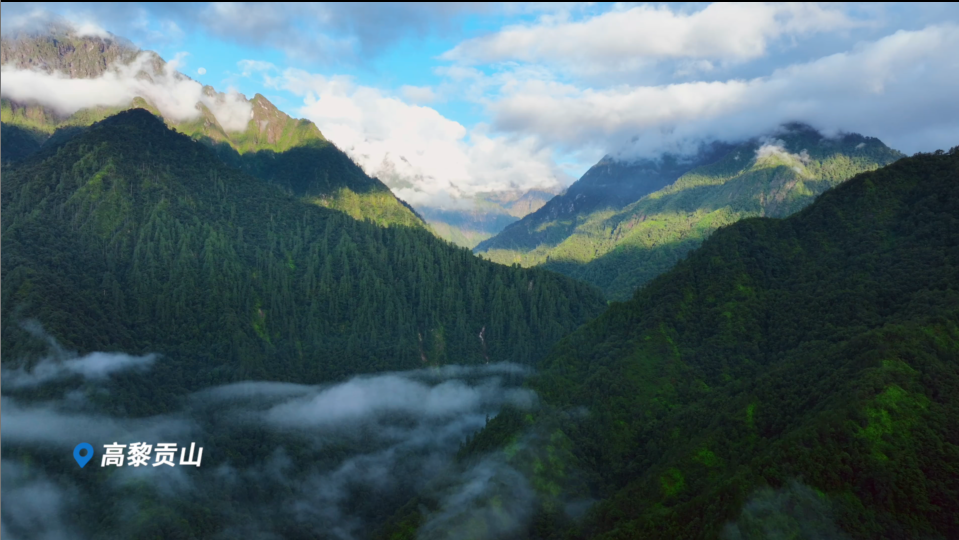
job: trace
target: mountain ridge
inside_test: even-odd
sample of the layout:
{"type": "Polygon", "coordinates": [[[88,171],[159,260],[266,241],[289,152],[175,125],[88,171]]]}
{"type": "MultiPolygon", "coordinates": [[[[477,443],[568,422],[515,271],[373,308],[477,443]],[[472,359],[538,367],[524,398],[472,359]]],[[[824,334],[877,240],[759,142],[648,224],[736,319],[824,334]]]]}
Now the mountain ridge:
{"type": "Polygon", "coordinates": [[[618,209],[643,196],[667,185],[700,162],[706,162],[725,148],[724,142],[702,147],[699,153],[690,160],[666,153],[660,160],[645,159],[632,162],[624,162],[605,156],[576,182],[537,210],[506,229],[494,237],[479,244],[474,251],[485,252],[495,249],[531,249],[543,244],[555,244],[567,237],[577,224],[577,216],[594,211],[610,208],[618,209]],[[567,222],[550,223],[561,220],[567,222]],[[640,181],[634,181],[638,175],[640,181]]]}
{"type": "Polygon", "coordinates": [[[539,244],[533,248],[482,250],[483,244],[475,250],[491,260],[507,264],[538,265],[587,281],[599,287],[613,300],[624,300],[651,278],[668,269],[717,228],[746,217],[759,216],[785,217],[810,203],[817,195],[862,171],[871,170],[900,158],[902,154],[888,148],[877,139],[856,134],[843,134],[829,139],[805,124],[793,123],[768,136],[757,137],[733,147],[724,147],[719,158],[689,169],[669,184],[617,209],[602,210],[577,217],[556,243],[539,244]]]}
{"type": "Polygon", "coordinates": [[[596,290],[550,272],[509,269],[476,259],[466,250],[452,247],[420,228],[378,227],[312,204],[226,165],[198,141],[168,129],[160,119],[145,109],[130,109],[97,123],[59,148],[45,148],[3,173],[4,267],[4,357],[13,360],[30,350],[15,321],[34,317],[67,347],[79,351],[121,349],[131,351],[159,347],[181,365],[207,372],[217,366],[234,376],[270,373],[316,380],[369,370],[410,368],[448,362],[483,363],[489,358],[531,361],[541,352],[531,345],[541,338],[558,340],[565,322],[543,324],[544,316],[576,325],[605,307],[596,290]],[[63,256],[83,249],[73,263],[63,264],[63,256]],[[506,340],[528,342],[528,347],[506,347],[506,340]]]}
{"type": "MultiPolygon", "coordinates": [[[[21,159],[47,142],[70,137],[86,126],[129,108],[144,108],[165,119],[167,124],[214,149],[223,161],[320,205],[344,212],[356,219],[368,219],[381,225],[426,226],[420,215],[393,194],[385,184],[368,176],[347,156],[324,137],[318,127],[308,120],[293,118],[279,110],[260,93],[250,99],[238,94],[224,94],[207,85],[199,87],[201,100],[196,103],[196,114],[191,118],[177,120],[166,116],[146,97],[138,95],[125,104],[81,109],[71,114],[61,114],[34,100],[19,102],[3,97],[0,110],[5,135],[13,141],[14,151],[3,156],[5,164],[21,159]],[[244,129],[227,129],[214,109],[218,109],[236,125],[237,110],[250,109],[244,129]]],[[[24,69],[38,69],[47,73],[67,72],[71,77],[93,79],[118,70],[142,66],[135,77],[158,84],[199,83],[176,71],[153,51],[141,51],[119,38],[79,37],[63,27],[52,31],[4,37],[0,42],[4,64],[24,69]]]]}
{"type": "MultiPolygon", "coordinates": [[[[959,406],[959,241],[959,146],[950,150],[904,158],[877,170],[863,173],[824,192],[815,202],[784,219],[750,217],[720,228],[672,269],[652,279],[627,302],[614,302],[606,312],[564,338],[545,358],[530,384],[546,405],[532,414],[506,409],[465,445],[465,459],[475,461],[486,451],[529,475],[540,499],[536,510],[522,537],[567,539],[710,538],[758,540],[773,537],[812,538],[952,538],[959,530],[959,436],[951,427],[959,406]],[[556,493],[579,483],[574,473],[590,484],[579,496],[599,500],[582,522],[572,522],[556,493]],[[529,433],[540,433],[540,444],[529,450],[529,433]],[[524,461],[517,449],[548,459],[524,461]]],[[[416,508],[397,515],[395,522],[415,523],[416,508]]],[[[420,508],[430,508],[429,494],[421,496],[420,508]]]]}

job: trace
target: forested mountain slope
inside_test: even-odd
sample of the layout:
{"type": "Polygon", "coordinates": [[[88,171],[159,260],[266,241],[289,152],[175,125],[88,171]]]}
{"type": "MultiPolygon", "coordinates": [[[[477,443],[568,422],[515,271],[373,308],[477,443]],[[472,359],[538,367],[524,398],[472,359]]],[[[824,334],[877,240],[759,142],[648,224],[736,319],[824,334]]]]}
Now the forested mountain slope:
{"type": "Polygon", "coordinates": [[[479,244],[473,251],[486,254],[494,260],[508,264],[526,260],[512,253],[523,254],[539,248],[549,248],[560,244],[574,232],[577,226],[594,213],[606,210],[618,210],[642,197],[671,183],[687,171],[699,165],[713,162],[730,149],[726,144],[716,144],[703,148],[697,156],[683,157],[666,154],[659,160],[645,159],[634,162],[625,162],[606,156],[590,169],[563,193],[554,197],[536,211],[504,229],[501,233],[479,244]]]}
{"type": "MultiPolygon", "coordinates": [[[[358,219],[369,219],[381,225],[425,226],[422,219],[407,205],[395,197],[385,184],[368,176],[344,153],[324,138],[317,126],[308,120],[291,118],[258,93],[250,101],[241,95],[220,93],[210,86],[204,86],[193,119],[165,118],[169,126],[213,148],[222,160],[261,179],[278,185],[316,204],[342,211],[358,219]],[[235,114],[238,109],[249,109],[249,118],[241,129],[231,129],[218,115],[235,114]]],[[[0,40],[0,59],[5,67],[64,73],[71,78],[96,78],[123,68],[141,67],[136,77],[156,83],[156,87],[169,87],[192,80],[172,68],[154,52],[139,50],[121,38],[79,37],[66,28],[54,27],[42,33],[20,33],[0,40]]],[[[161,110],[144,94],[118,106],[84,108],[68,116],[47,105],[31,100],[14,101],[5,96],[0,107],[4,138],[10,137],[13,152],[4,152],[3,161],[9,163],[21,159],[40,146],[30,142],[59,144],[92,123],[132,107],[143,107],[161,116],[161,110]]],[[[117,77],[116,85],[125,85],[124,76],[117,77]]]]}
{"type": "Polygon", "coordinates": [[[918,155],[857,177],[823,194],[813,204],[787,219],[750,218],[720,229],[680,263],[555,346],[532,384],[548,405],[533,418],[503,413],[471,442],[476,449],[498,444],[513,448],[526,428],[553,426],[549,442],[552,471],[583,471],[598,502],[583,524],[570,528],[561,511],[544,504],[529,530],[531,538],[641,538],[956,538],[959,534],[959,366],[959,146],[946,153],[918,155]]]}
{"type": "Polygon", "coordinates": [[[57,148],[44,148],[19,164],[4,169],[2,188],[3,259],[2,335],[5,367],[33,358],[45,347],[18,325],[33,318],[66,347],[75,351],[114,350],[161,353],[170,359],[157,365],[149,380],[131,378],[123,391],[131,400],[116,397],[126,411],[147,413],[190,388],[249,378],[313,383],[362,372],[413,368],[450,362],[469,364],[504,361],[532,364],[555,341],[606,307],[596,289],[550,272],[505,267],[477,259],[468,250],[455,248],[420,228],[378,227],[308,203],[226,165],[205,146],[169,129],[150,112],[136,108],[101,121],[57,148]]]}
{"type": "Polygon", "coordinates": [[[618,210],[597,211],[580,218],[569,235],[558,244],[548,243],[522,250],[490,251],[484,254],[493,260],[506,263],[518,262],[526,266],[539,264],[598,286],[613,300],[626,300],[640,286],[671,267],[717,228],[753,216],[785,217],[810,203],[819,194],[858,173],[885,165],[901,157],[900,153],[887,147],[880,140],[853,134],[827,137],[806,125],[791,123],[773,137],[758,138],[726,150],[714,160],[686,172],[674,182],[618,210]]]}

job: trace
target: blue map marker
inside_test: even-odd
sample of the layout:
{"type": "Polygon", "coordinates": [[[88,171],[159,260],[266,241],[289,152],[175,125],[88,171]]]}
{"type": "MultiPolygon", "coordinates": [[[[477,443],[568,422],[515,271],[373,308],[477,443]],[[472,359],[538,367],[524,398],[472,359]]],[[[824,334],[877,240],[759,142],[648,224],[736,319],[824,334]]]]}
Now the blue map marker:
{"type": "Polygon", "coordinates": [[[75,448],[73,454],[75,459],[81,468],[82,468],[90,461],[93,456],[93,447],[88,443],[79,443],[75,448]],[[80,455],[84,450],[86,451],[86,455],[80,455]]]}

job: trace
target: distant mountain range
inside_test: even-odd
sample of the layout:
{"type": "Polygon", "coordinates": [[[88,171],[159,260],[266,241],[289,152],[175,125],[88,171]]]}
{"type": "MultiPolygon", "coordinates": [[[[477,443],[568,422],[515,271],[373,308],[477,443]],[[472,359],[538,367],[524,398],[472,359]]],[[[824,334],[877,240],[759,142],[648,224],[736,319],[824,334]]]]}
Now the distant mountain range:
{"type": "Polygon", "coordinates": [[[472,248],[484,240],[493,236],[521,218],[539,209],[558,193],[539,189],[533,189],[524,192],[517,190],[513,191],[480,193],[470,201],[465,202],[473,207],[467,210],[418,207],[419,212],[438,235],[460,246],[472,248]]]}
{"type": "Polygon", "coordinates": [[[628,163],[605,157],[563,194],[493,237],[480,243],[473,251],[502,264],[541,265],[599,286],[611,300],[624,300],[643,284],[672,266],[718,228],[752,216],[784,217],[810,203],[821,193],[860,172],[876,169],[903,156],[877,139],[854,134],[827,137],[804,124],[789,124],[774,133],[738,144],[715,143],[702,148],[696,156],[667,155],[628,163]]]}

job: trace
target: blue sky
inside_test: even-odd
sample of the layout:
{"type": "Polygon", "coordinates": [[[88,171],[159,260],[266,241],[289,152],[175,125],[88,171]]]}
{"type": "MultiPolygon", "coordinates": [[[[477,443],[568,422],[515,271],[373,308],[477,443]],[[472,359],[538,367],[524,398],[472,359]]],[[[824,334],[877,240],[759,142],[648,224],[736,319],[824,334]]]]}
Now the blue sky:
{"type": "Polygon", "coordinates": [[[263,94],[291,116],[308,118],[368,171],[385,179],[398,194],[417,205],[454,206],[482,191],[566,186],[606,153],[627,159],[670,151],[693,151],[702,140],[737,140],[773,132],[784,121],[804,121],[828,132],[853,131],[877,137],[906,153],[951,147],[959,142],[959,25],[957,4],[718,4],[472,3],[458,4],[2,3],[4,34],[57,17],[90,34],[110,32],[179,62],[178,70],[219,90],[263,94]]]}

